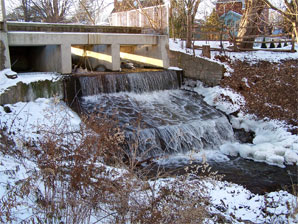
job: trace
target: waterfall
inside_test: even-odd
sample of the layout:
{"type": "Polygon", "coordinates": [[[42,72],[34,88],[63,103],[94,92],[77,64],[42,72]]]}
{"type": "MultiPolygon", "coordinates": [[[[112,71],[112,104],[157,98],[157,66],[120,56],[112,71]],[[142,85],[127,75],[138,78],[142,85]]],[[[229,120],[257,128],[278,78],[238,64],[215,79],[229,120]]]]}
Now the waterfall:
{"type": "Polygon", "coordinates": [[[179,88],[179,81],[177,73],[174,71],[166,70],[168,71],[154,71],[146,72],[117,74],[115,73],[101,74],[94,76],[80,76],[79,79],[82,88],[82,92],[83,96],[97,95],[103,93],[129,92],[134,92],[138,93],[156,91],[158,90],[175,89],[179,88]]]}
{"type": "MultiPolygon", "coordinates": [[[[95,113],[99,116],[107,116],[111,118],[116,116],[120,126],[125,127],[127,144],[133,146],[137,142],[139,154],[146,152],[145,157],[149,157],[156,156],[167,153],[176,153],[190,151],[199,151],[209,149],[218,149],[220,145],[228,141],[234,141],[233,130],[225,115],[214,108],[207,105],[198,94],[177,89],[136,93],[132,92],[110,93],[104,93],[93,96],[86,96],[81,98],[81,105],[84,111],[91,113],[95,113]]],[[[145,83],[147,84],[152,87],[152,84],[145,83]]]]}

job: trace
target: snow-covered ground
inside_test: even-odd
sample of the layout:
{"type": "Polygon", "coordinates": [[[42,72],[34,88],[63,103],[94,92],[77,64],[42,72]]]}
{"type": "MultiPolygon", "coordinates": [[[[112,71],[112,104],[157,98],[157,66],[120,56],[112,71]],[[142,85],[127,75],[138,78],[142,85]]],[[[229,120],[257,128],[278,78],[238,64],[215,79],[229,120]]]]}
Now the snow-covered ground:
{"type": "Polygon", "coordinates": [[[18,82],[22,82],[23,83],[28,84],[32,82],[48,80],[54,81],[58,81],[61,77],[56,73],[31,73],[24,73],[17,75],[17,77],[13,79],[6,77],[6,75],[15,75],[17,74],[9,69],[5,69],[1,71],[0,72],[0,94],[1,94],[9,87],[17,85],[18,82]]]}
{"type": "MultiPolygon", "coordinates": [[[[215,56],[219,54],[229,56],[233,60],[244,60],[249,63],[255,63],[261,60],[265,60],[271,62],[278,62],[282,60],[297,59],[298,57],[298,44],[296,43],[295,47],[296,51],[295,53],[281,52],[263,51],[237,52],[232,52],[226,51],[221,53],[218,51],[211,51],[211,60],[218,61],[214,60],[215,56]]],[[[181,41],[180,39],[170,39],[169,42],[170,50],[177,51],[189,54],[192,54],[193,51],[184,47],[186,46],[185,41],[181,41]]],[[[220,41],[195,41],[195,46],[210,45],[211,48],[215,48],[220,49],[220,41]]],[[[201,57],[202,53],[202,49],[196,49],[195,53],[197,57],[201,57]]],[[[223,46],[226,50],[229,46],[233,46],[227,41],[223,41],[223,46]]],[[[291,46],[287,46],[281,49],[291,50],[291,46]]],[[[260,47],[255,47],[258,48],[260,47]]]]}

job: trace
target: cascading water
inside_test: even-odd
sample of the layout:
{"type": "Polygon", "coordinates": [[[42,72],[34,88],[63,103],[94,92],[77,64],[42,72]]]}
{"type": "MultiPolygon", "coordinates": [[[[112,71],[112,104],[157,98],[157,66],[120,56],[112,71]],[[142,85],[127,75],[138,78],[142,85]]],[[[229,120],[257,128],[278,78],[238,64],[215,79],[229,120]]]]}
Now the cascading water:
{"type": "Polygon", "coordinates": [[[82,76],[79,78],[82,89],[83,96],[95,95],[102,93],[130,92],[140,93],[160,90],[171,89],[175,89],[179,88],[179,84],[176,72],[174,71],[151,71],[147,72],[116,74],[103,74],[95,76],[82,76]]]}
{"type": "MultiPolygon", "coordinates": [[[[297,175],[297,169],[294,167],[287,169],[269,166],[263,163],[257,163],[237,157],[228,157],[219,152],[219,146],[226,142],[235,141],[232,127],[225,115],[204,103],[201,96],[196,93],[178,89],[180,78],[175,71],[156,71],[150,72],[123,74],[103,74],[95,76],[78,76],[82,92],[82,96],[79,101],[82,110],[87,113],[92,113],[118,119],[120,124],[125,130],[127,143],[132,145],[136,145],[142,159],[159,157],[159,164],[169,171],[174,170],[176,174],[178,169],[188,164],[189,160],[199,160],[205,156],[213,168],[225,176],[226,180],[244,185],[254,193],[263,193],[269,190],[279,190],[281,186],[292,184],[288,175],[290,172],[293,180],[297,175]]],[[[179,170],[184,173],[184,168],[179,170]]]]}
{"type": "Polygon", "coordinates": [[[205,104],[200,96],[195,93],[179,90],[179,78],[175,71],[160,71],[156,72],[150,72],[123,74],[116,75],[114,74],[94,76],[83,76],[79,78],[81,85],[83,96],[81,102],[81,106],[86,113],[94,113],[116,117],[119,121],[121,126],[126,128],[126,138],[129,143],[138,142],[138,148],[139,152],[146,152],[145,157],[154,157],[166,153],[173,153],[184,152],[192,150],[197,151],[209,149],[216,149],[225,142],[233,140],[233,130],[226,117],[221,113],[215,109],[205,104]]]}

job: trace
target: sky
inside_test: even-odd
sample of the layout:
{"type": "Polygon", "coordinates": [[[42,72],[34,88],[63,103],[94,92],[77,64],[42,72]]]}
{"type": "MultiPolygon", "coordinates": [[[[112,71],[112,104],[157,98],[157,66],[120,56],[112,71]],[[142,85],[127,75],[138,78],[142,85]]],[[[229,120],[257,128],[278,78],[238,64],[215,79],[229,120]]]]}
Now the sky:
{"type": "MultiPolygon", "coordinates": [[[[96,18],[95,17],[96,24],[101,24],[105,21],[107,20],[113,9],[113,4],[114,0],[97,0],[98,4],[98,5],[102,5],[98,11],[96,18]]],[[[214,8],[217,1],[218,0],[201,0],[198,11],[196,17],[196,19],[200,20],[204,19],[211,14],[211,13],[214,8]]],[[[6,14],[10,13],[15,7],[21,4],[21,0],[7,0],[5,1],[6,7],[6,14]]],[[[270,0],[271,3],[279,8],[285,7],[284,6],[284,1],[282,0],[270,0]]],[[[70,12],[74,12],[76,9],[76,5],[78,5],[78,0],[70,0],[72,1],[71,5],[70,12]]],[[[165,4],[169,4],[170,0],[164,0],[165,4]]],[[[0,13],[0,20],[1,18],[1,11],[0,13]]]]}

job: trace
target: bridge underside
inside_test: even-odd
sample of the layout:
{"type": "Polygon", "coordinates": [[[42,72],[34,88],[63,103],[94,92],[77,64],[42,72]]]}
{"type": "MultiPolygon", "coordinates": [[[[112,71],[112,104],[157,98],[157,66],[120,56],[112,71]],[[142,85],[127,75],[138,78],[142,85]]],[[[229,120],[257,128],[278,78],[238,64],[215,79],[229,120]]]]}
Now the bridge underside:
{"type": "Polygon", "coordinates": [[[101,33],[83,33],[31,32],[9,31],[7,35],[8,44],[10,51],[11,64],[20,66],[24,68],[28,66],[37,71],[42,71],[59,72],[63,74],[67,74],[72,72],[72,60],[75,56],[88,57],[93,68],[103,64],[107,69],[114,71],[120,71],[121,58],[154,67],[159,67],[166,68],[169,66],[168,51],[168,40],[167,36],[161,35],[129,34],[101,33]]]}

